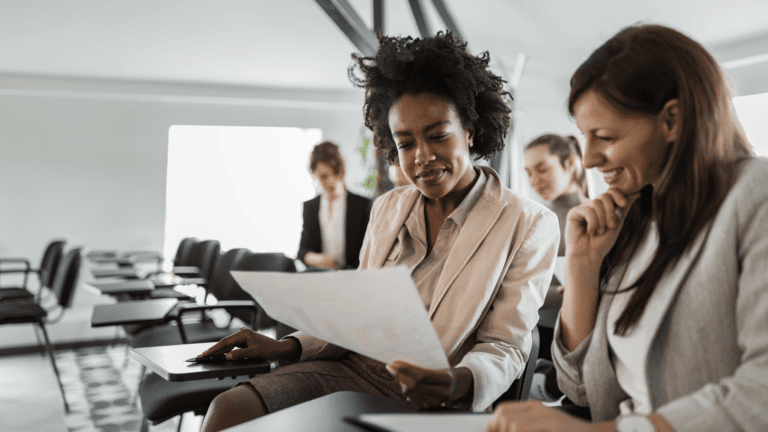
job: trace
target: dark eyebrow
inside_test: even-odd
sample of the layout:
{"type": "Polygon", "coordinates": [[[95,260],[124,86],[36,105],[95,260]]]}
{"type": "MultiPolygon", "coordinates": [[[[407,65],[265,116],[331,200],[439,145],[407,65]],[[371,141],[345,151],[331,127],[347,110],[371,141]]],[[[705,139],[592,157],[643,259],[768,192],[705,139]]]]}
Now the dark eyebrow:
{"type": "Polygon", "coordinates": [[[450,121],[448,120],[443,120],[431,124],[424,128],[424,131],[428,131],[439,126],[445,125],[450,123],[450,121]]]}
{"type": "MultiPolygon", "coordinates": [[[[443,125],[450,124],[450,120],[441,120],[443,121],[438,121],[433,123],[429,125],[424,128],[424,131],[427,132],[430,130],[443,125]]],[[[392,135],[394,136],[392,137],[407,136],[411,136],[412,134],[408,131],[393,131],[392,135]]]]}

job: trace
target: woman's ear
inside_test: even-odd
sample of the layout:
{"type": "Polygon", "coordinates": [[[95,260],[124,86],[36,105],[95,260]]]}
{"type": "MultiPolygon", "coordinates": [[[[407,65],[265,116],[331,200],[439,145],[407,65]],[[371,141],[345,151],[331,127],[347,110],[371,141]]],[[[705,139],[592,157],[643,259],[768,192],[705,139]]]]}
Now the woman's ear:
{"type": "Polygon", "coordinates": [[[667,143],[671,143],[678,140],[681,120],[680,121],[679,99],[671,99],[665,104],[660,113],[660,119],[662,123],[663,132],[667,143]]]}
{"type": "Polygon", "coordinates": [[[470,124],[466,129],[467,134],[467,140],[471,148],[473,145],[475,134],[475,128],[474,124],[470,124]]]}

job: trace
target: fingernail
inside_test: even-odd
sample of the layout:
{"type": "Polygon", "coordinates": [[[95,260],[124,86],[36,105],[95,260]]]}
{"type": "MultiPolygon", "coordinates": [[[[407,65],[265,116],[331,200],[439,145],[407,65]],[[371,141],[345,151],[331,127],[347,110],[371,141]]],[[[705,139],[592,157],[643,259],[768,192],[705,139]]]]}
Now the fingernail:
{"type": "Polygon", "coordinates": [[[393,369],[388,365],[386,365],[386,369],[392,376],[396,376],[397,374],[395,370],[393,369]]]}
{"type": "Polygon", "coordinates": [[[226,359],[228,360],[232,360],[232,354],[230,353],[226,353],[225,356],[226,359]]]}
{"type": "Polygon", "coordinates": [[[405,384],[401,383],[400,384],[401,392],[403,392],[403,393],[407,391],[408,389],[408,388],[405,384]]]}

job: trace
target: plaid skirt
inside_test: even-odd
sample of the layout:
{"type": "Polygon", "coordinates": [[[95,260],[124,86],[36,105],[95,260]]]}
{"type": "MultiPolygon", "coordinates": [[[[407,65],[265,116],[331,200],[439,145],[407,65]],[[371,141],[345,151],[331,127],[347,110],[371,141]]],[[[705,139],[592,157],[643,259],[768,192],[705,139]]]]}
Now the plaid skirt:
{"type": "Polygon", "coordinates": [[[399,385],[387,371],[384,364],[356,353],[348,352],[338,359],[301,362],[281,367],[264,375],[260,375],[238,384],[249,384],[259,393],[270,413],[339,391],[351,391],[402,398],[399,385]]]}

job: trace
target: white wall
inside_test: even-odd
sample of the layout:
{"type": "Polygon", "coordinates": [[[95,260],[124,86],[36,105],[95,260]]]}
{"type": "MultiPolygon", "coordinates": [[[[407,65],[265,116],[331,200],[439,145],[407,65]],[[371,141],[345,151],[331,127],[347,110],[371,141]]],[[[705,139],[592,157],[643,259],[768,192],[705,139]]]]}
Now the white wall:
{"type": "MultiPolygon", "coordinates": [[[[27,256],[37,263],[47,242],[53,237],[65,237],[70,245],[82,245],[97,249],[139,249],[162,250],[163,238],[168,130],[173,124],[257,126],[290,126],[323,129],[324,136],[344,144],[347,158],[363,158],[355,148],[362,123],[362,91],[337,92],[191,86],[0,75],[0,237],[0,256],[27,256]]],[[[358,163],[350,163],[349,183],[364,174],[353,171],[358,163]]]]}

